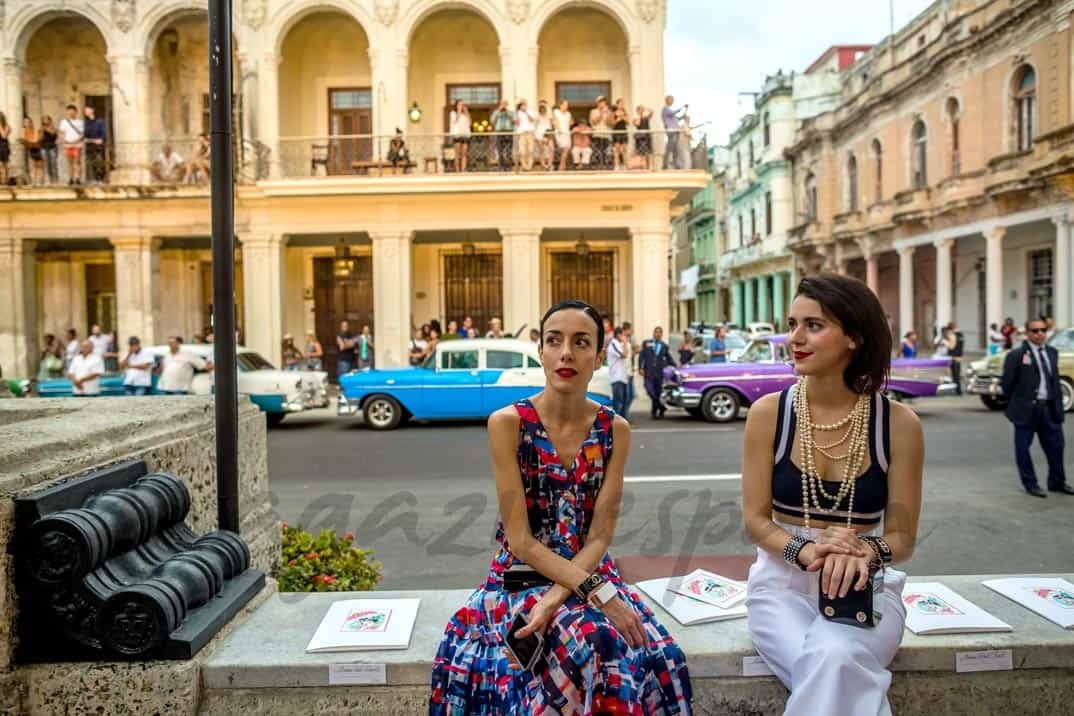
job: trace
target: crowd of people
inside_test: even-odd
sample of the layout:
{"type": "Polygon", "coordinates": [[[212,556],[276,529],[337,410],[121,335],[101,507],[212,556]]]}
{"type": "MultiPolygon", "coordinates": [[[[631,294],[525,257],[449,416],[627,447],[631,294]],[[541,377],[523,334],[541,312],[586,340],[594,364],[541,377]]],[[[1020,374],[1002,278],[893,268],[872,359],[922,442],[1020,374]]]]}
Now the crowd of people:
{"type": "MultiPolygon", "coordinates": [[[[544,100],[539,101],[534,110],[524,98],[513,105],[504,98],[487,121],[476,128],[468,107],[462,100],[456,101],[449,115],[449,132],[453,155],[451,167],[456,173],[471,171],[476,160],[482,159],[504,171],[512,171],[516,165],[522,170],[565,171],[569,169],[653,169],[654,141],[653,110],[639,104],[632,115],[621,98],[612,103],[605,96],[598,96],[592,109],[584,117],[572,112],[568,99],[562,99],[554,107],[544,100]],[[492,141],[482,143],[482,155],[478,156],[473,147],[485,132],[490,132],[492,141]],[[630,146],[633,133],[633,151],[630,146]]],[[[662,169],[682,169],[689,165],[689,121],[686,115],[688,105],[675,109],[673,96],[667,96],[661,115],[666,141],[662,169]]],[[[400,157],[400,146],[393,146],[393,154],[400,157]]],[[[395,145],[403,142],[398,130],[395,145]]]]}
{"type": "Polygon", "coordinates": [[[20,134],[16,135],[5,114],[0,111],[0,185],[10,185],[21,175],[29,185],[59,185],[61,181],[60,172],[60,155],[62,150],[67,169],[66,183],[69,187],[88,183],[98,184],[106,182],[109,169],[108,154],[108,129],[105,120],[98,117],[93,106],[85,106],[80,114],[77,106],[70,104],[65,107],[65,115],[57,125],[51,115],[42,115],[38,127],[30,116],[23,117],[20,134]],[[22,171],[13,173],[10,165],[13,142],[18,142],[23,148],[24,166],[22,171]]]}

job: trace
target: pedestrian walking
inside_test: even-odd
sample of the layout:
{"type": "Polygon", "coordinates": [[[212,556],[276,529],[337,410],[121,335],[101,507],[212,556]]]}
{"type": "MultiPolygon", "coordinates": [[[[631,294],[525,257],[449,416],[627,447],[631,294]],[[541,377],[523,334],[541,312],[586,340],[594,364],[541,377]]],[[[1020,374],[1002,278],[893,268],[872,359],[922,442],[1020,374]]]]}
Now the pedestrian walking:
{"type": "Polygon", "coordinates": [[[62,377],[64,366],[64,345],[52,334],[45,334],[44,339],[45,344],[40,356],[37,380],[39,381],[62,377]]]}
{"type": "Polygon", "coordinates": [[[723,326],[719,326],[716,330],[715,335],[709,346],[709,362],[714,363],[726,363],[730,352],[726,346],[727,329],[723,326]]]}
{"type": "Polygon", "coordinates": [[[662,340],[663,334],[662,327],[657,326],[654,330],[652,339],[644,341],[638,363],[638,373],[644,377],[646,391],[651,401],[650,413],[652,418],[661,420],[666,412],[666,406],[662,403],[661,396],[664,369],[669,366],[675,366],[675,361],[667,344],[662,340]]]}
{"type": "Polygon", "coordinates": [[[912,410],[882,395],[891,364],[892,338],[878,299],[862,281],[823,273],[803,280],[790,309],[788,341],[799,380],[787,390],[762,397],[750,408],[744,435],[742,477],[744,527],[757,549],[757,559],[750,569],[746,601],[749,635],[761,658],[790,691],[784,713],[789,716],[892,714],[887,693],[892,680],[889,666],[901,642],[907,610],[901,600],[906,574],[889,566],[911,557],[916,541],[921,499],[924,448],[921,424],[912,410]],[[851,611],[851,627],[827,610],[828,606],[851,611]],[[871,608],[862,609],[861,591],[871,590],[871,608]],[[822,611],[817,600],[833,600],[822,611]],[[842,436],[842,447],[829,451],[842,436]]]}
{"type": "Polygon", "coordinates": [[[1005,343],[1006,339],[1001,329],[997,323],[991,323],[988,335],[988,355],[990,356],[998,354],[1002,350],[1005,343]]]}
{"type": "Polygon", "coordinates": [[[1005,414],[1014,426],[1014,441],[1016,462],[1022,484],[1029,495],[1044,498],[1048,495],[1040,488],[1030,453],[1030,448],[1034,435],[1038,437],[1048,463],[1048,487],[1050,491],[1074,495],[1074,489],[1066,481],[1063,457],[1065,444],[1062,425],[1064,418],[1058,370],[1059,352],[1053,347],[1046,345],[1046,323],[1040,319],[1032,319],[1026,325],[1026,342],[1006,354],[1002,379],[1002,393],[1008,399],[1005,414]]]}
{"type": "Polygon", "coordinates": [[[363,325],[362,331],[356,342],[357,366],[359,370],[366,370],[375,368],[375,350],[370,325],[363,325]]]}
{"type": "Polygon", "coordinates": [[[284,369],[290,371],[297,371],[302,369],[302,365],[304,358],[303,354],[294,343],[294,339],[291,334],[287,334],[283,337],[282,344],[282,361],[284,369]]]}
{"type": "Polygon", "coordinates": [[[322,344],[317,338],[313,331],[305,333],[304,357],[305,357],[306,370],[317,371],[323,370],[323,360],[324,352],[322,344]]]}
{"type": "Polygon", "coordinates": [[[626,410],[628,383],[630,372],[628,354],[629,349],[624,346],[622,327],[615,327],[612,334],[607,340],[606,346],[607,362],[612,392],[612,409],[618,415],[623,415],[626,410]]]}
{"type": "Polygon", "coordinates": [[[93,343],[87,339],[80,343],[79,352],[72,361],[68,369],[67,376],[72,384],[72,391],[75,396],[97,396],[101,393],[99,377],[105,373],[104,359],[94,351],[93,343]]]}
{"type": "Polygon", "coordinates": [[[170,336],[167,341],[169,350],[164,356],[160,364],[160,376],[157,387],[159,392],[168,395],[185,395],[189,393],[196,371],[212,370],[212,361],[206,361],[197,354],[181,349],[182,339],[177,336],[170,336]]]}
{"type": "Polygon", "coordinates": [[[962,396],[961,371],[961,363],[964,352],[964,337],[963,332],[959,331],[955,322],[951,322],[947,327],[947,334],[948,356],[950,359],[950,369],[951,377],[955,385],[956,395],[962,396]]]}
{"type": "Polygon", "coordinates": [[[1004,349],[1008,350],[1012,349],[1013,345],[1014,336],[1017,331],[1013,318],[1009,317],[1005,319],[1003,326],[999,329],[1004,337],[1004,349]]]}
{"type": "Polygon", "coordinates": [[[337,347],[338,351],[337,356],[337,378],[349,373],[354,369],[356,361],[355,350],[357,339],[350,330],[349,322],[346,320],[340,321],[340,327],[336,337],[337,347]]]}
{"type": "Polygon", "coordinates": [[[637,346],[633,338],[633,328],[632,323],[628,321],[624,321],[622,325],[622,336],[623,344],[627,351],[627,360],[629,380],[627,386],[627,393],[625,410],[622,414],[624,418],[629,420],[631,406],[636,397],[636,391],[634,379],[636,359],[638,353],[637,346]]]}
{"type": "Polygon", "coordinates": [[[918,358],[918,341],[916,331],[911,330],[905,333],[900,345],[900,354],[902,358],[918,358]]]}
{"type": "Polygon", "coordinates": [[[154,357],[142,349],[139,337],[131,336],[128,340],[128,352],[120,361],[119,368],[124,371],[123,386],[126,395],[144,396],[149,394],[152,386],[152,372],[155,365],[154,357]]]}
{"type": "Polygon", "coordinates": [[[623,418],[586,399],[587,386],[602,360],[603,336],[597,311],[581,301],[566,301],[551,308],[541,320],[540,354],[547,387],[536,395],[496,411],[488,420],[489,442],[501,518],[496,531],[497,548],[484,581],[450,618],[433,662],[429,716],[533,714],[692,714],[692,690],[684,653],[639,595],[625,585],[610,554],[630,444],[630,426],[623,418]],[[535,633],[543,634],[542,655],[524,668],[504,646],[510,635],[522,640],[535,633]]]}
{"type": "Polygon", "coordinates": [[[65,372],[72,360],[78,355],[80,348],[80,342],[77,337],[77,331],[73,328],[69,328],[66,333],[66,339],[64,355],[65,367],[65,372]]]}
{"type": "Polygon", "coordinates": [[[683,339],[678,351],[678,361],[679,365],[687,365],[692,361],[693,355],[693,339],[690,331],[685,331],[683,335],[683,339]]]}

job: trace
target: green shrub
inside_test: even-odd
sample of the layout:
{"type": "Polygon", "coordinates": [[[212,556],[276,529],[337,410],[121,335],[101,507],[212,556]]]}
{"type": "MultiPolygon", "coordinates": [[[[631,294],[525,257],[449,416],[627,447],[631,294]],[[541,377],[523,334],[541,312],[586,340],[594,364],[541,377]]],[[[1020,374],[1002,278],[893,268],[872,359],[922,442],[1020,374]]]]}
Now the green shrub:
{"type": "Polygon", "coordinates": [[[348,532],[341,537],[337,537],[334,530],[324,529],[316,537],[301,529],[282,523],[282,557],[276,575],[280,592],[337,592],[373,590],[382,579],[382,564],[374,559],[372,550],[363,550],[354,545],[354,533],[348,532]]]}

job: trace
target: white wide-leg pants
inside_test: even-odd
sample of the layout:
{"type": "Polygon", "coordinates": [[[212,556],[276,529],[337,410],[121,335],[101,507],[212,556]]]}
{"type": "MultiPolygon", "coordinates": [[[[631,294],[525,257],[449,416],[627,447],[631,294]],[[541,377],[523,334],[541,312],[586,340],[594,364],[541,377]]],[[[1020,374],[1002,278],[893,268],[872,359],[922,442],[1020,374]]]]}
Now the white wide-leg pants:
{"type": "MultiPolygon", "coordinates": [[[[805,572],[758,548],[758,559],[750,569],[748,585],[748,625],[753,644],[768,666],[791,692],[785,711],[790,716],[886,716],[892,713],[887,697],[892,675],[887,668],[894,657],[902,638],[906,613],[901,597],[906,574],[889,568],[885,571],[883,592],[876,595],[879,604],[873,604],[883,616],[874,628],[861,628],[830,622],[821,615],[818,608],[819,574],[805,572]]],[[[820,530],[780,525],[791,532],[813,538],[820,530]]]]}

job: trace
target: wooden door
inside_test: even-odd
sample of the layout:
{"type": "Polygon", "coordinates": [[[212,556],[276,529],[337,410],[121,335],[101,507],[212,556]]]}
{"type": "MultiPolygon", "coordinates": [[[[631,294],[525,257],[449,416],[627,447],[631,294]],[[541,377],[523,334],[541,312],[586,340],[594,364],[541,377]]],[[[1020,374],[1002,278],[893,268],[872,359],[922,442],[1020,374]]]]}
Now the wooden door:
{"type": "Polygon", "coordinates": [[[324,349],[324,368],[331,377],[335,378],[338,349],[335,338],[341,320],[349,320],[351,333],[360,334],[363,325],[370,325],[376,343],[374,318],[372,256],[359,256],[353,258],[355,269],[350,278],[344,281],[336,278],[333,271],[334,261],[333,257],[314,257],[314,282],[315,326],[317,337],[324,349]]]}
{"type": "MultiPolygon", "coordinates": [[[[454,320],[461,325],[464,318],[469,315],[473,320],[473,326],[482,338],[488,330],[490,318],[503,316],[502,283],[502,253],[476,253],[471,255],[461,254],[444,254],[444,291],[445,323],[454,320]]],[[[518,326],[504,326],[505,331],[516,331],[518,326]]]]}
{"type": "Polygon", "coordinates": [[[356,172],[352,164],[357,161],[372,161],[372,139],[367,137],[360,138],[346,135],[371,135],[373,131],[371,91],[367,88],[328,89],[329,115],[329,123],[328,132],[330,136],[328,156],[328,174],[347,174],[356,172]]]}
{"type": "Polygon", "coordinates": [[[614,251],[592,251],[584,255],[573,252],[552,253],[551,282],[551,303],[554,304],[564,300],[577,299],[587,302],[599,312],[614,317],[615,255],[614,251]]]}
{"type": "Polygon", "coordinates": [[[88,335],[88,328],[94,324],[100,325],[103,333],[113,333],[116,329],[116,298],[115,267],[114,263],[86,263],[84,267],[84,276],[86,295],[86,310],[87,324],[84,328],[88,335]]]}

